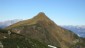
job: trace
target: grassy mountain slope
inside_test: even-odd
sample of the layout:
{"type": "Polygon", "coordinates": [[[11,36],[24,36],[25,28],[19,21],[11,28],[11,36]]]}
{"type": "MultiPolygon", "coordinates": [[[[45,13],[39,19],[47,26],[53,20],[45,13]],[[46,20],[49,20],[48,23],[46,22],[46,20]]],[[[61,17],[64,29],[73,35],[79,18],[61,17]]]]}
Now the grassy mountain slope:
{"type": "Polygon", "coordinates": [[[35,39],[43,43],[50,45],[56,46],[62,48],[69,48],[78,42],[77,40],[79,40],[79,37],[77,35],[70,31],[60,27],[60,26],[57,25],[44,14],[44,13],[41,12],[33,18],[31,19],[22,21],[12,25],[6,28],[6,29],[11,31],[25,36],[25,37],[35,39]]]}
{"type": "MultiPolygon", "coordinates": [[[[7,30],[1,30],[0,28],[0,42],[2,43],[3,47],[4,48],[48,48],[48,46],[47,45],[40,42],[34,39],[24,37],[23,35],[18,34],[11,32],[11,34],[9,35],[7,30]]],[[[1,43],[0,45],[1,47],[1,43]]]]}

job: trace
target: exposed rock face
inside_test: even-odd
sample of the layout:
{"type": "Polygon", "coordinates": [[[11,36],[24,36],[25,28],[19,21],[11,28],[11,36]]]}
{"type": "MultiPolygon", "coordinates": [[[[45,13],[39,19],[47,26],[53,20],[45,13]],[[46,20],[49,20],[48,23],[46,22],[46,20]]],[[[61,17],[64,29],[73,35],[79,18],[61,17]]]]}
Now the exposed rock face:
{"type": "Polygon", "coordinates": [[[74,43],[75,40],[78,40],[78,36],[72,32],[68,30],[62,28],[57,25],[51,20],[42,12],[41,12],[33,18],[31,19],[22,21],[12,25],[6,28],[6,29],[11,31],[25,36],[26,37],[38,40],[39,41],[46,44],[56,46],[60,48],[69,48],[77,42],[74,43]]]}

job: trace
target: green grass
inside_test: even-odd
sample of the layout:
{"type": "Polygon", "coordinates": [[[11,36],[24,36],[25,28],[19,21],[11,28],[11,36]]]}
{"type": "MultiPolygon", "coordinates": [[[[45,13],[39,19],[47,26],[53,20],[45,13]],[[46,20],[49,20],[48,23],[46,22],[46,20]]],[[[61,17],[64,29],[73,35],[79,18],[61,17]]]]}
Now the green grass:
{"type": "MultiPolygon", "coordinates": [[[[5,48],[48,48],[47,44],[42,43],[37,40],[29,38],[27,38],[22,35],[17,34],[12,32],[12,34],[6,38],[0,39],[0,40],[2,43],[4,47],[5,48]],[[14,38],[14,36],[15,36],[15,37],[14,38]]],[[[0,32],[4,34],[2,35],[6,34],[5,35],[9,34],[7,32],[7,30],[4,30],[0,29],[0,32]]]]}
{"type": "Polygon", "coordinates": [[[4,48],[19,48],[17,47],[22,48],[27,48],[25,47],[30,48],[48,48],[48,46],[36,40],[28,38],[29,39],[21,38],[12,38],[14,39],[10,38],[5,39],[1,40],[3,45],[4,45],[4,48]]]}

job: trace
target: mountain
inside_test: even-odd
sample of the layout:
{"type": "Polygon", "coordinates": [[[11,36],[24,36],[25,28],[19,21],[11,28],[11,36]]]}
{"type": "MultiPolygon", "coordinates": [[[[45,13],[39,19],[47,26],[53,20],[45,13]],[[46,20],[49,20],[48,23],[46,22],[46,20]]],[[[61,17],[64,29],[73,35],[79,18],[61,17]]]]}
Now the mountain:
{"type": "Polygon", "coordinates": [[[2,22],[0,22],[0,28],[4,28],[11,25],[20,21],[22,20],[14,19],[14,20],[10,20],[2,22]]]}
{"type": "Polygon", "coordinates": [[[66,29],[70,30],[77,34],[81,37],[84,37],[85,39],[85,25],[77,26],[67,25],[69,26],[63,25],[65,26],[60,26],[66,29]]]}
{"type": "Polygon", "coordinates": [[[73,47],[75,48],[77,46],[77,45],[76,44],[79,42],[79,38],[76,34],[69,30],[62,28],[54,23],[54,22],[45,15],[45,13],[41,12],[40,13],[36,15],[36,16],[31,19],[21,21],[12,25],[7,27],[8,28],[4,28],[7,30],[11,30],[10,31],[15,33],[18,34],[25,36],[27,38],[29,38],[34,39],[44,44],[47,44],[49,46],[50,45],[54,46],[58,48],[73,48],[73,47]],[[74,47],[74,46],[75,44],[76,46],[74,47]]]}

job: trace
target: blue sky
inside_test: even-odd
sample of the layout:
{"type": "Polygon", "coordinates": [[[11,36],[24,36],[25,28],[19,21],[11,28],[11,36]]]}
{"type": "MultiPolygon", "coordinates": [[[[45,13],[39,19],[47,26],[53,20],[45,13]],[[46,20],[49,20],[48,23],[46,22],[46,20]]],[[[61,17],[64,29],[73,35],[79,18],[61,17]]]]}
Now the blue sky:
{"type": "Polygon", "coordinates": [[[85,25],[85,0],[0,0],[0,21],[10,20],[15,19],[28,19],[33,17],[40,12],[44,12],[47,16],[57,24],[60,25],[85,25]]]}

